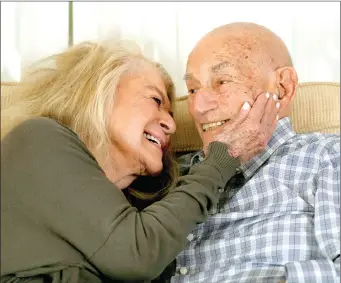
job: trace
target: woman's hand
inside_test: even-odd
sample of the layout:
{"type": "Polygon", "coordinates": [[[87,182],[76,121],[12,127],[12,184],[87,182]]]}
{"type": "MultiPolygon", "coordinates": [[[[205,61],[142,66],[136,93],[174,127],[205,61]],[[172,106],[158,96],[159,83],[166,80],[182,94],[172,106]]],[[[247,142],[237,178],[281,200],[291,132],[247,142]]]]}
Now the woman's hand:
{"type": "MultiPolygon", "coordinates": [[[[278,96],[275,94],[265,93],[261,93],[257,98],[251,109],[250,104],[246,102],[242,107],[238,116],[234,119],[221,126],[222,129],[214,137],[212,141],[218,141],[227,144],[228,148],[228,153],[233,157],[239,159],[241,163],[245,163],[255,156],[263,151],[271,138],[277,124],[278,116],[278,112],[280,105],[278,101],[278,96]]],[[[207,152],[208,145],[204,145],[204,152],[207,152]]]]}

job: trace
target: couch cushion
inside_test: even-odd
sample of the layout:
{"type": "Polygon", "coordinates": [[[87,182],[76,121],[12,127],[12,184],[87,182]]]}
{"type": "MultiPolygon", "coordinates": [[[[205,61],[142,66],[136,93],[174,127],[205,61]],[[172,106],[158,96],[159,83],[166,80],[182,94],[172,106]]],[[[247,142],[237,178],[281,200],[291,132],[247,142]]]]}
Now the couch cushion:
{"type": "MultiPolygon", "coordinates": [[[[291,117],[294,130],[298,133],[316,132],[329,133],[340,133],[340,83],[331,83],[317,82],[315,83],[301,83],[297,89],[297,93],[292,106],[290,117],[291,117]]],[[[199,136],[196,130],[193,120],[189,114],[187,108],[187,96],[177,98],[176,105],[174,112],[174,116],[177,126],[176,134],[172,138],[172,143],[173,149],[177,152],[195,151],[201,149],[202,144],[199,136]]],[[[9,103],[11,97],[11,93],[18,87],[18,83],[1,83],[1,105],[9,103]]]]}
{"type": "Polygon", "coordinates": [[[11,95],[18,87],[18,83],[3,83],[2,81],[1,86],[1,108],[3,108],[3,106],[8,104],[10,101],[11,95]]]}

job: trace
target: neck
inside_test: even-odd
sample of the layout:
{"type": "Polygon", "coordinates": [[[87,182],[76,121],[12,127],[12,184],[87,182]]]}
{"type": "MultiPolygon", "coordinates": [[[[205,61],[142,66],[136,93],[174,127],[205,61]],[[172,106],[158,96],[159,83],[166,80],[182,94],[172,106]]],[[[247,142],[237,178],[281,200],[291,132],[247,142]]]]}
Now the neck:
{"type": "Polygon", "coordinates": [[[122,190],[128,187],[136,178],[136,176],[132,175],[124,175],[116,177],[116,176],[113,177],[109,175],[106,172],[106,174],[110,181],[112,181],[116,186],[118,188],[121,190],[122,190]]]}
{"type": "Polygon", "coordinates": [[[111,153],[103,162],[99,162],[100,165],[108,179],[117,186],[120,190],[127,188],[137,177],[139,172],[131,165],[130,158],[126,156],[119,150],[114,150],[116,151],[111,151],[111,153]]]}

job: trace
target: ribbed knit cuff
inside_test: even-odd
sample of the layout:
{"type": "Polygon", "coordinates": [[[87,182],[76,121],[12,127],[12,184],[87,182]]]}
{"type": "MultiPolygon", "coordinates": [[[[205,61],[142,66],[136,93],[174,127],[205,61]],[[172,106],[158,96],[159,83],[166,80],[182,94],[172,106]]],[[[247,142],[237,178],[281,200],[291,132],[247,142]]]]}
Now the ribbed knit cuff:
{"type": "Polygon", "coordinates": [[[224,182],[227,182],[232,176],[236,174],[236,168],[240,165],[240,161],[237,159],[230,156],[229,156],[228,152],[227,147],[224,143],[218,142],[211,142],[208,147],[208,152],[205,158],[202,162],[210,165],[213,166],[218,169],[222,176],[224,182]]]}

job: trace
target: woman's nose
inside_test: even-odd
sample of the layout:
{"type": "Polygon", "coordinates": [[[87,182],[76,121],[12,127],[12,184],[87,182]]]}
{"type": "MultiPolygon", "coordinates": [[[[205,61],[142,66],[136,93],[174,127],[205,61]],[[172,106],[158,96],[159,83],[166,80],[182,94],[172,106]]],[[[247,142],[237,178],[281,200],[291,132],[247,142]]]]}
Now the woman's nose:
{"type": "Polygon", "coordinates": [[[164,114],[163,117],[159,122],[161,126],[166,134],[174,134],[176,130],[176,125],[174,120],[171,114],[167,112],[167,113],[164,114]]]}

